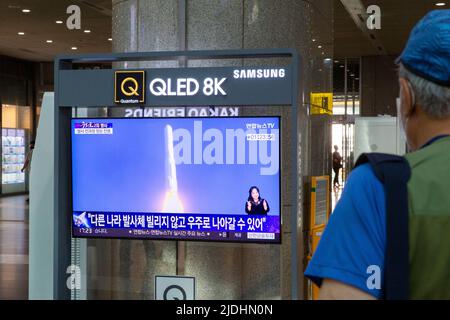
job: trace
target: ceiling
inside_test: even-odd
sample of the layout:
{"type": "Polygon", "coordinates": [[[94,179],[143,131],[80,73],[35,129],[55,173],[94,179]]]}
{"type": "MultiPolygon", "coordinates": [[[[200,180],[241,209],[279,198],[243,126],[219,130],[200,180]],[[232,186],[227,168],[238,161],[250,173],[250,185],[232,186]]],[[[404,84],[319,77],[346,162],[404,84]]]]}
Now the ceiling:
{"type": "Polygon", "coordinates": [[[76,53],[111,52],[111,42],[107,39],[111,37],[111,14],[112,0],[57,0],[51,1],[45,0],[0,0],[0,54],[33,61],[52,61],[55,54],[76,53]],[[70,17],[66,12],[67,7],[74,4],[78,5],[81,10],[81,30],[69,30],[66,25],[66,20],[70,17]],[[23,13],[22,9],[30,9],[31,13],[23,13]],[[56,20],[62,20],[64,24],[56,24],[56,20]],[[84,33],[84,29],[89,29],[92,33],[84,33]],[[18,35],[18,32],[24,32],[26,35],[18,35]],[[46,40],[52,40],[52,43],[47,43],[46,40]],[[77,47],[77,50],[72,50],[71,47],[77,47]]]}
{"type": "Polygon", "coordinates": [[[450,9],[450,0],[436,0],[334,0],[334,54],[335,58],[353,57],[384,54],[389,55],[398,55],[402,52],[412,28],[426,13],[434,9],[450,9]],[[364,9],[371,5],[378,5],[381,10],[381,29],[372,31],[365,28],[365,33],[358,27],[342,3],[349,4],[349,7],[356,7],[355,3],[360,3],[364,9]],[[383,48],[384,53],[372,44],[377,41],[383,48]],[[443,2],[447,5],[440,7],[434,6],[439,2],[443,2]],[[369,39],[371,33],[374,39],[369,39]]]}
{"type": "MultiPolygon", "coordinates": [[[[112,0],[0,0],[0,54],[33,61],[51,61],[56,54],[75,53],[111,52],[111,42],[107,39],[111,37],[111,22],[112,0]],[[69,30],[66,26],[66,21],[69,16],[66,12],[67,7],[73,4],[79,5],[81,9],[81,30],[69,30]],[[21,9],[30,9],[31,13],[23,13],[21,9]],[[62,20],[64,24],[56,24],[55,20],[62,20]],[[89,29],[92,33],[84,33],[84,29],[89,29]],[[19,36],[17,32],[24,32],[26,35],[19,36]],[[50,39],[53,43],[46,43],[50,39]],[[71,47],[78,47],[72,51],[71,47]]],[[[334,37],[333,47],[335,59],[368,55],[399,55],[406,42],[410,31],[414,24],[429,11],[437,8],[434,4],[439,0],[329,0],[334,2],[334,17],[333,21],[334,37]],[[348,10],[357,5],[361,8],[365,8],[370,5],[378,5],[381,9],[381,30],[371,31],[358,27],[348,10]],[[374,43],[382,46],[383,50],[378,49],[374,43]]],[[[442,1],[448,4],[441,8],[450,8],[450,0],[442,1]]],[[[321,26],[314,26],[318,31],[321,26]]]]}

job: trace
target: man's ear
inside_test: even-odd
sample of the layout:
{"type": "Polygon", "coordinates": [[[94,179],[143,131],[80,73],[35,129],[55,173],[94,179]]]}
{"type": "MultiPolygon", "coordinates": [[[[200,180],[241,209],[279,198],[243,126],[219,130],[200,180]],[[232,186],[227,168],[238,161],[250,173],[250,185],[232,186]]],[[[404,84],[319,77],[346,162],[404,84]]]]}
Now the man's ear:
{"type": "Polygon", "coordinates": [[[406,117],[412,114],[415,108],[414,93],[410,84],[405,78],[401,78],[399,79],[400,91],[400,99],[401,103],[400,110],[401,114],[406,117]]]}

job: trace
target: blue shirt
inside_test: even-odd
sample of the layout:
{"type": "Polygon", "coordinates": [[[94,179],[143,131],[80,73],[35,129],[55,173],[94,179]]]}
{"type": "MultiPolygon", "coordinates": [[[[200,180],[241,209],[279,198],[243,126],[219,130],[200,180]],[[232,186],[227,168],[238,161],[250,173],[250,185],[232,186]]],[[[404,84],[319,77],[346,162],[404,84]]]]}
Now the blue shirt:
{"type": "Polygon", "coordinates": [[[382,287],[378,289],[374,285],[371,276],[375,275],[374,266],[378,269],[380,278],[378,283],[383,284],[384,257],[386,242],[386,210],[384,189],[382,183],[378,180],[369,164],[364,164],[354,169],[350,174],[342,194],[320,240],[317,248],[305,272],[305,276],[320,286],[322,279],[329,278],[358,288],[378,298],[382,297],[382,287]],[[367,286],[368,280],[372,285],[367,286]]]}

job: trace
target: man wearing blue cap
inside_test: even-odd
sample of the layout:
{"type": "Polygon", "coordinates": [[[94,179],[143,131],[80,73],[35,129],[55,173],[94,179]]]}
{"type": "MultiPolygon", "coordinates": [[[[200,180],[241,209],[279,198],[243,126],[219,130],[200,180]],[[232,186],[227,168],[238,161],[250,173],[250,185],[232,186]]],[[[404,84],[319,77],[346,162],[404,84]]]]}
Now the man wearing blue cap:
{"type": "MultiPolygon", "coordinates": [[[[406,216],[409,245],[405,259],[408,271],[408,299],[450,299],[450,10],[435,10],[426,15],[413,29],[405,49],[397,61],[399,68],[400,102],[398,112],[411,152],[405,156],[410,176],[405,189],[406,216]]],[[[332,215],[314,255],[304,274],[320,287],[320,299],[373,299],[386,297],[384,282],[387,259],[392,259],[386,253],[386,219],[388,203],[384,186],[371,165],[363,164],[354,169],[349,177],[341,198],[332,215]]]]}

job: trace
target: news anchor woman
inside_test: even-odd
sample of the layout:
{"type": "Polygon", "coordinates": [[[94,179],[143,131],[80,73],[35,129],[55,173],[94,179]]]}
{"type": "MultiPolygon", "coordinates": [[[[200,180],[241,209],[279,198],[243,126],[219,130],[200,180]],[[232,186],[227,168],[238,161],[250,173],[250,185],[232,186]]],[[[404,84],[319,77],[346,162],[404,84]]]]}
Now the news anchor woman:
{"type": "Polygon", "coordinates": [[[270,209],[268,204],[266,200],[260,197],[260,193],[258,187],[254,186],[252,186],[249,190],[249,194],[248,199],[245,206],[245,210],[247,214],[262,215],[266,215],[269,211],[270,209]]]}

